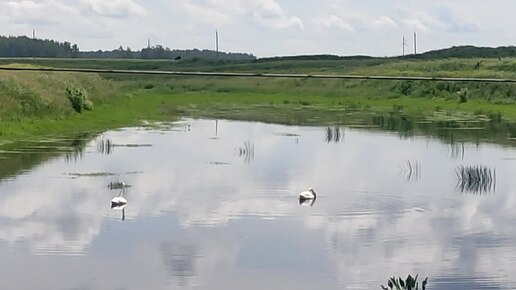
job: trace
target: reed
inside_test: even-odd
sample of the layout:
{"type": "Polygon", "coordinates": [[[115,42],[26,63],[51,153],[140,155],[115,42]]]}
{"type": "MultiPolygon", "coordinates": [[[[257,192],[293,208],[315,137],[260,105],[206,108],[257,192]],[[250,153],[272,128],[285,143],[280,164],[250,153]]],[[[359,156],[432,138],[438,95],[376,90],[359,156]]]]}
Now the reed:
{"type": "Polygon", "coordinates": [[[417,160],[412,161],[407,159],[404,170],[406,175],[407,181],[414,180],[420,180],[421,178],[421,163],[417,160]]]}
{"type": "Polygon", "coordinates": [[[114,150],[115,144],[109,139],[100,139],[102,140],[98,140],[96,144],[97,150],[97,152],[102,154],[109,155],[113,153],[113,148],[114,150]]]}
{"type": "Polygon", "coordinates": [[[464,160],[465,151],[464,142],[457,143],[453,143],[453,141],[450,145],[451,149],[450,153],[450,157],[453,159],[464,160]]]}
{"type": "Polygon", "coordinates": [[[333,143],[331,142],[338,143],[342,141],[344,137],[344,133],[343,129],[340,128],[342,127],[327,127],[322,131],[324,131],[325,137],[325,141],[328,143],[333,143]]]}
{"type": "Polygon", "coordinates": [[[130,186],[123,182],[118,181],[116,182],[111,182],[108,184],[108,188],[111,190],[119,190],[124,189],[130,187],[130,186]]]}
{"type": "Polygon", "coordinates": [[[244,142],[243,146],[240,146],[235,149],[235,154],[239,157],[243,157],[246,164],[250,164],[254,159],[254,144],[248,141],[247,140],[246,142],[244,142]]]}
{"type": "Polygon", "coordinates": [[[458,166],[456,169],[456,173],[458,181],[457,184],[457,188],[461,193],[484,194],[491,192],[495,190],[496,182],[496,170],[485,166],[480,165],[478,166],[458,166]]]}

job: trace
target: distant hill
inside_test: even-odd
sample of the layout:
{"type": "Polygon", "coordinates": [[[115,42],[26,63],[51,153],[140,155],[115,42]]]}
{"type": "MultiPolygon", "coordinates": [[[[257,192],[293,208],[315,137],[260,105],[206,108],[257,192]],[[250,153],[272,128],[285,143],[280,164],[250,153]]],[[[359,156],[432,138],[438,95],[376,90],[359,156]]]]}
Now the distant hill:
{"type": "Polygon", "coordinates": [[[201,50],[197,49],[183,50],[177,50],[164,47],[160,45],[133,51],[129,48],[120,47],[113,50],[81,51],[77,45],[69,42],[60,42],[53,40],[34,39],[23,36],[8,36],[0,36],[0,57],[30,57],[53,58],[99,58],[122,59],[160,59],[183,60],[199,59],[210,60],[227,60],[231,61],[248,60],[253,60],[257,58],[254,55],[245,53],[236,53],[218,52],[211,50],[201,50]]]}
{"type": "Polygon", "coordinates": [[[266,61],[297,60],[314,61],[314,60],[318,61],[323,60],[358,60],[371,59],[375,59],[375,57],[359,55],[353,56],[340,56],[334,55],[322,54],[320,55],[309,55],[289,56],[271,57],[265,58],[261,58],[257,61],[266,61]]]}
{"type": "Polygon", "coordinates": [[[374,57],[361,55],[351,56],[323,55],[311,55],[289,56],[265,58],[260,58],[258,62],[275,61],[299,60],[310,61],[345,60],[375,60],[402,59],[422,59],[426,60],[452,58],[493,58],[516,57],[516,46],[510,46],[494,48],[488,47],[462,46],[456,46],[454,47],[426,52],[421,54],[392,57],[374,57]]]}
{"type": "Polygon", "coordinates": [[[463,46],[457,46],[449,48],[431,51],[422,54],[416,55],[411,55],[406,58],[432,59],[453,58],[491,58],[512,57],[516,57],[516,47],[512,46],[500,47],[495,48],[487,47],[463,46]]]}

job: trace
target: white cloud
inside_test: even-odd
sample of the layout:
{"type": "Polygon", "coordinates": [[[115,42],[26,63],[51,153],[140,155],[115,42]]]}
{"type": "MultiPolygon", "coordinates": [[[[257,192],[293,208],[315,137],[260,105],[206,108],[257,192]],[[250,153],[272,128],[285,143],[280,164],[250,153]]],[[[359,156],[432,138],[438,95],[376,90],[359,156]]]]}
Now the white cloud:
{"type": "Polygon", "coordinates": [[[298,17],[287,15],[282,7],[275,0],[231,0],[219,1],[207,0],[202,2],[190,0],[183,5],[186,12],[193,16],[198,21],[215,25],[225,25],[248,22],[250,18],[259,22],[262,26],[283,29],[287,28],[304,29],[303,21],[298,17]]]}
{"type": "Polygon", "coordinates": [[[492,0],[488,6],[481,0],[433,1],[416,1],[410,0],[388,1],[371,0],[357,1],[346,0],[296,1],[264,0],[171,0],[149,1],[127,0],[0,0],[0,26],[4,35],[30,34],[33,28],[42,37],[77,43],[81,49],[93,50],[100,49],[112,49],[121,45],[137,49],[144,47],[147,39],[151,38],[153,43],[172,48],[213,48],[213,31],[218,28],[221,36],[221,47],[228,51],[249,52],[259,56],[287,55],[313,53],[325,53],[345,55],[360,54],[387,56],[400,54],[399,40],[403,34],[418,32],[420,39],[419,47],[421,51],[466,44],[485,46],[510,45],[516,43],[516,37],[510,28],[516,25],[516,21],[511,13],[516,7],[516,2],[507,0],[492,0]],[[348,33],[343,38],[342,31],[355,33],[348,33]],[[491,20],[496,14],[496,21],[491,20]]]}
{"type": "Polygon", "coordinates": [[[284,17],[284,14],[283,10],[279,4],[272,0],[257,0],[254,5],[256,9],[254,13],[257,17],[265,19],[271,19],[284,17]]]}
{"type": "Polygon", "coordinates": [[[327,28],[337,28],[343,30],[345,30],[351,32],[355,32],[355,29],[352,24],[346,22],[341,18],[335,15],[330,15],[329,17],[325,18],[321,18],[315,21],[321,23],[327,28]]]}
{"type": "Polygon", "coordinates": [[[431,31],[431,28],[429,26],[419,19],[406,19],[402,21],[404,25],[413,30],[419,31],[422,32],[427,32],[431,31]]]}
{"type": "Polygon", "coordinates": [[[391,17],[387,16],[384,15],[376,19],[372,22],[375,26],[382,27],[397,28],[398,26],[398,25],[391,17]]]}
{"type": "MultiPolygon", "coordinates": [[[[198,22],[199,22],[217,27],[228,25],[233,23],[236,21],[231,17],[236,11],[229,11],[224,8],[226,7],[212,6],[206,6],[200,5],[191,1],[188,1],[182,5],[183,10],[191,16],[198,22]]],[[[240,11],[235,15],[240,15],[240,11]]]]}
{"type": "Polygon", "coordinates": [[[58,23],[62,23],[65,18],[77,16],[79,12],[78,9],[58,1],[50,0],[46,0],[44,1],[9,1],[5,3],[0,3],[0,8],[11,21],[18,24],[27,23],[34,25],[45,25],[58,23]],[[64,18],[58,17],[49,17],[49,15],[55,15],[64,16],[64,18]]]}
{"type": "Polygon", "coordinates": [[[121,18],[125,18],[137,16],[143,16],[146,12],[144,8],[133,0],[111,0],[107,1],[103,0],[84,0],[85,5],[92,11],[96,14],[101,16],[110,17],[121,18]]]}

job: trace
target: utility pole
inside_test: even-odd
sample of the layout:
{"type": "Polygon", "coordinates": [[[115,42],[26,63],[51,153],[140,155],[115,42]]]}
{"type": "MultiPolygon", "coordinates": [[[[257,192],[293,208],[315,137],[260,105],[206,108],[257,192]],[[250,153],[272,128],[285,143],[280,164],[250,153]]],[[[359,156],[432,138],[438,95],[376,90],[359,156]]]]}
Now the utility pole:
{"type": "Polygon", "coordinates": [[[407,45],[406,41],[405,36],[403,36],[402,45],[402,55],[405,56],[405,48],[407,45]]]}
{"type": "Polygon", "coordinates": [[[417,55],[417,35],[418,34],[414,33],[414,55],[417,55]]]}
{"type": "Polygon", "coordinates": [[[33,29],[32,34],[32,39],[35,39],[35,29],[33,29]]]}
{"type": "Polygon", "coordinates": [[[218,61],[219,58],[219,43],[218,30],[216,30],[216,57],[218,61]]]}

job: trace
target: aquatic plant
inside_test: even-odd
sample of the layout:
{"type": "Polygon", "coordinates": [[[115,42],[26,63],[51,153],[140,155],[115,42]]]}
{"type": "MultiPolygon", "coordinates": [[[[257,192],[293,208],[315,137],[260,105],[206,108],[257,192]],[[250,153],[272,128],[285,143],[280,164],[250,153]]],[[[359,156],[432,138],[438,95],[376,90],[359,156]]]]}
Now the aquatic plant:
{"type": "Polygon", "coordinates": [[[239,157],[244,157],[244,160],[246,164],[250,164],[253,159],[254,161],[254,146],[251,142],[247,141],[245,141],[243,147],[241,146],[235,149],[236,155],[239,157]]]}
{"type": "Polygon", "coordinates": [[[117,181],[115,182],[111,182],[108,184],[108,188],[111,190],[118,190],[125,189],[132,186],[127,184],[124,182],[117,181]]]}
{"type": "Polygon", "coordinates": [[[97,145],[97,150],[99,153],[109,155],[113,153],[113,149],[115,146],[115,144],[109,139],[102,139],[99,141],[97,141],[96,147],[97,145]]]}
{"type": "Polygon", "coordinates": [[[453,141],[450,145],[451,150],[450,155],[451,158],[454,159],[464,160],[465,151],[464,142],[457,143],[453,143],[453,141]]]}
{"type": "Polygon", "coordinates": [[[342,141],[344,136],[343,131],[340,127],[327,127],[323,130],[325,134],[325,140],[328,144],[329,143],[333,142],[338,143],[342,141]]]}
{"type": "Polygon", "coordinates": [[[404,171],[406,174],[407,181],[414,180],[419,180],[421,177],[421,163],[417,160],[412,161],[408,160],[407,159],[404,171]]]}
{"type": "MultiPolygon", "coordinates": [[[[401,277],[397,279],[394,277],[390,278],[387,283],[388,287],[381,285],[381,288],[384,290],[394,289],[397,290],[419,290],[419,283],[417,282],[418,276],[413,277],[409,274],[408,276],[404,281],[401,277]]],[[[421,284],[422,288],[420,289],[425,290],[428,280],[428,276],[421,284]]]]}
{"type": "Polygon", "coordinates": [[[457,184],[457,189],[462,193],[484,194],[489,192],[494,191],[496,183],[496,170],[487,167],[478,165],[480,166],[458,166],[456,169],[456,173],[458,181],[457,184]]]}

